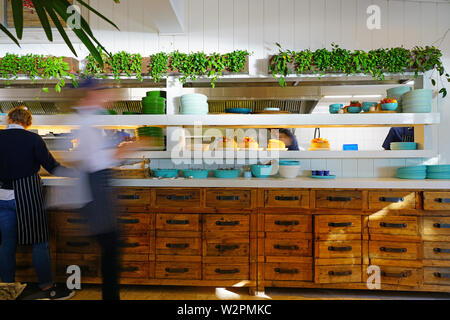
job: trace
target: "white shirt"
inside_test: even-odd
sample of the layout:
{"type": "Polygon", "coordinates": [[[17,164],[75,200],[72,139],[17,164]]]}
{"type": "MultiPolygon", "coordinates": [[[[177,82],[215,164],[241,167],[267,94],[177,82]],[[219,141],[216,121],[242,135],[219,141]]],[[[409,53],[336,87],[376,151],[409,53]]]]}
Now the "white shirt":
{"type": "MultiPolygon", "coordinates": [[[[14,194],[14,190],[12,190],[0,189],[0,201],[7,201],[14,200],[15,198],[14,194]]],[[[20,125],[16,124],[9,124],[8,126],[7,124],[6,130],[11,129],[24,129],[24,127],[20,125]]]]}

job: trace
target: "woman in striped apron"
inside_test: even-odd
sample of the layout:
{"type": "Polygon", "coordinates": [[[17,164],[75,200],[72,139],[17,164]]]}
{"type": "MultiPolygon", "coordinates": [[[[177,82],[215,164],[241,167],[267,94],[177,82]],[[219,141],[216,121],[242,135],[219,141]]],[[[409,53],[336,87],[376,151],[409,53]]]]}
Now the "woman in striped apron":
{"type": "Polygon", "coordinates": [[[66,299],[73,296],[74,292],[64,287],[56,287],[53,282],[49,246],[49,233],[48,218],[45,207],[40,178],[38,172],[42,165],[49,173],[53,173],[57,170],[70,177],[73,172],[69,169],[62,167],[53,157],[48,150],[43,140],[39,135],[26,130],[31,124],[32,120],[31,113],[22,106],[9,111],[7,119],[8,125],[5,130],[0,131],[0,236],[1,240],[0,251],[0,277],[3,282],[10,283],[15,282],[15,257],[17,245],[31,245],[33,250],[33,262],[41,290],[28,298],[35,299],[66,299]]]}

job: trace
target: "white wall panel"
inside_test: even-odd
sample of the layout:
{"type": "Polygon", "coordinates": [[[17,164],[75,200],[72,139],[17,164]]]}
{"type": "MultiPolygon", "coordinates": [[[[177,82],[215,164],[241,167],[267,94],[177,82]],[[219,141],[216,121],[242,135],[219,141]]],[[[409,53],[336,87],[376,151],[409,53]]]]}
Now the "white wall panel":
{"type": "Polygon", "coordinates": [[[244,50],[248,49],[249,43],[249,24],[248,20],[249,14],[249,0],[234,0],[234,49],[237,50],[237,49],[244,50]]]}
{"type": "Polygon", "coordinates": [[[219,0],[205,0],[204,3],[204,48],[205,52],[210,53],[219,51],[219,0]]]}
{"type": "Polygon", "coordinates": [[[294,34],[294,13],[295,15],[294,6],[294,0],[280,0],[279,4],[280,16],[280,30],[279,28],[280,37],[279,41],[282,47],[287,48],[294,48],[295,43],[294,34]]]}
{"type": "Polygon", "coordinates": [[[326,45],[325,42],[325,0],[310,0],[310,38],[311,48],[315,50],[316,49],[322,48],[326,45]]]}
{"type": "Polygon", "coordinates": [[[204,51],[204,0],[190,0],[189,6],[190,10],[188,20],[189,18],[189,24],[190,28],[189,35],[189,51],[204,51]]]}
{"type": "Polygon", "coordinates": [[[234,43],[233,39],[234,35],[234,2],[229,0],[219,0],[219,52],[223,52],[221,53],[232,51],[234,50],[234,43]]]}
{"type": "Polygon", "coordinates": [[[310,0],[295,0],[294,6],[295,6],[294,10],[295,14],[294,19],[294,33],[295,37],[294,42],[294,50],[301,50],[310,48],[310,0]]]}

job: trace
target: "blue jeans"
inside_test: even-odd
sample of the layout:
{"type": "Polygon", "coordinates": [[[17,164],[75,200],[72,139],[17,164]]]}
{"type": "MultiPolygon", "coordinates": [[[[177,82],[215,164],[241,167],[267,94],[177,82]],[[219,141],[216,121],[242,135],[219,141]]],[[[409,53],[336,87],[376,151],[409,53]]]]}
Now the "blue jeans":
{"type": "MultiPolygon", "coordinates": [[[[0,277],[3,282],[7,283],[11,283],[15,282],[15,271],[17,243],[17,221],[15,200],[6,201],[0,200],[0,234],[1,238],[0,253],[0,277]]],[[[49,242],[33,244],[33,262],[41,289],[53,285],[51,262],[49,247],[49,242]]]]}

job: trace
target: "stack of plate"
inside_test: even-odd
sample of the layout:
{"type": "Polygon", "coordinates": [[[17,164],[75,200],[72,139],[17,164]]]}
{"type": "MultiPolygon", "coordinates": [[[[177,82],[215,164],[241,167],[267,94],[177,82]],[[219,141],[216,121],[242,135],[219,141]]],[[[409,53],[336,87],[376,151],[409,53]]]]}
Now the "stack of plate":
{"type": "Polygon", "coordinates": [[[450,165],[428,165],[427,168],[426,177],[430,179],[450,179],[450,165]]]}
{"type": "Polygon", "coordinates": [[[180,113],[183,114],[208,114],[209,110],[207,100],[207,96],[200,94],[186,94],[181,97],[181,106],[180,113]]]}
{"type": "Polygon", "coordinates": [[[413,142],[391,142],[390,146],[391,150],[416,150],[417,148],[417,143],[413,142]]]}
{"type": "Polygon", "coordinates": [[[398,86],[400,87],[395,87],[387,90],[387,97],[391,98],[395,98],[397,100],[398,104],[397,112],[402,112],[402,95],[412,90],[410,86],[398,86]]]}
{"type": "Polygon", "coordinates": [[[165,114],[166,99],[160,96],[160,91],[149,91],[148,93],[147,91],[147,96],[142,99],[142,113],[145,114],[165,114]]]}
{"type": "Polygon", "coordinates": [[[431,112],[432,90],[428,89],[418,89],[406,93],[402,95],[402,109],[404,113],[426,113],[431,112]]]}
{"type": "Polygon", "coordinates": [[[137,135],[139,139],[146,139],[144,140],[148,142],[148,147],[152,150],[164,150],[165,148],[165,139],[163,129],[158,127],[150,127],[144,126],[146,127],[139,127],[137,130],[137,135]]]}
{"type": "Polygon", "coordinates": [[[418,165],[420,166],[412,166],[400,168],[397,171],[397,178],[404,179],[425,179],[427,175],[427,166],[423,165],[418,165]]]}

